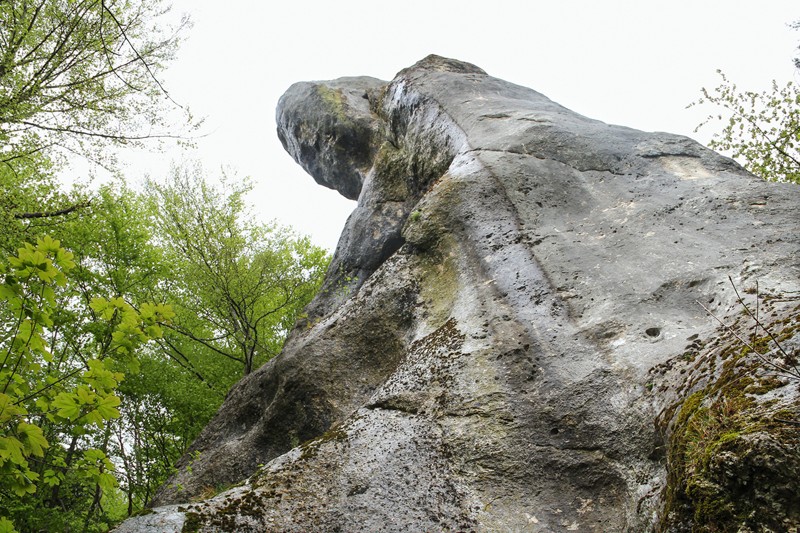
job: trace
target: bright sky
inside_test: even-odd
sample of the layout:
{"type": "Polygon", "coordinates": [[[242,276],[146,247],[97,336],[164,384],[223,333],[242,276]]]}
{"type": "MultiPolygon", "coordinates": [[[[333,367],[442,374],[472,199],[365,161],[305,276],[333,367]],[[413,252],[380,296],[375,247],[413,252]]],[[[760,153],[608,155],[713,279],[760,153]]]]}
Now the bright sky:
{"type": "Polygon", "coordinates": [[[490,0],[408,0],[389,2],[374,0],[284,0],[278,3],[261,0],[172,0],[175,11],[189,13],[194,22],[175,62],[162,78],[174,99],[189,106],[196,115],[206,117],[205,136],[197,142],[197,149],[185,155],[175,152],[132,158],[125,173],[132,180],[165,172],[171,158],[200,159],[209,172],[226,165],[254,179],[257,185],[252,200],[260,217],[290,225],[322,246],[333,249],[346,219],[355,204],[316,184],[284,152],[275,132],[274,110],[279,97],[293,82],[365,74],[390,81],[395,73],[431,53],[475,63],[491,75],[535,89],[559,103],[589,117],[649,131],[669,131],[708,141],[712,129],[694,134],[693,129],[710,110],[685,109],[686,105],[700,96],[700,88],[717,86],[716,69],[721,69],[742,88],[765,90],[772,79],[799,81],[792,63],[800,38],[800,33],[787,25],[800,18],[797,0],[675,0],[668,2],[633,0],[490,0]]]}

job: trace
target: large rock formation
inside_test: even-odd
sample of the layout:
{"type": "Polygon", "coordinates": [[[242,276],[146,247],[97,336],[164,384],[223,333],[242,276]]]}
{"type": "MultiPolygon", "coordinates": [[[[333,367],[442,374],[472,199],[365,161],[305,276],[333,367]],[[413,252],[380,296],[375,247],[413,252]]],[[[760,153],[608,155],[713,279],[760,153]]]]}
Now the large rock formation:
{"type": "Polygon", "coordinates": [[[798,218],[800,187],[762,182],[729,160],[684,137],[607,125],[567,110],[538,93],[491,77],[473,65],[430,55],[388,83],[367,77],[295,84],[278,106],[279,135],[288,152],[319,182],[359,201],[344,231],[323,290],[292,333],[282,354],[238,384],[159,497],[156,512],[126,522],[118,531],[737,531],[787,531],[800,525],[800,420],[796,363],[800,280],[798,218]],[[735,290],[758,318],[775,340],[745,312],[735,290]],[[200,502],[197,497],[236,483],[242,484],[200,502]]]}

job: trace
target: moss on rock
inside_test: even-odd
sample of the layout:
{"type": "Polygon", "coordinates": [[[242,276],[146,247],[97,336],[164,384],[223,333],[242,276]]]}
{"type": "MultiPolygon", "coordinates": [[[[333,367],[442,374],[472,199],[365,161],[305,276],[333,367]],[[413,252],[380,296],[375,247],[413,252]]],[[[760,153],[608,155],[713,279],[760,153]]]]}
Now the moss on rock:
{"type": "MultiPolygon", "coordinates": [[[[658,530],[671,532],[786,531],[800,526],[800,427],[794,422],[798,417],[797,395],[790,391],[786,394],[773,394],[782,388],[798,388],[798,379],[778,375],[748,348],[743,348],[731,339],[727,346],[718,349],[708,361],[722,360],[720,372],[703,387],[689,395],[677,406],[668,451],[668,482],[665,493],[665,507],[658,530]]],[[[800,317],[795,309],[792,321],[781,321],[782,330],[776,337],[788,340],[800,326],[800,317]]],[[[758,339],[752,346],[767,353],[766,343],[758,339]]]]}
{"type": "Polygon", "coordinates": [[[322,84],[316,86],[317,93],[322,100],[329,108],[338,121],[348,123],[352,122],[347,112],[346,107],[345,98],[341,88],[332,88],[322,84]]]}

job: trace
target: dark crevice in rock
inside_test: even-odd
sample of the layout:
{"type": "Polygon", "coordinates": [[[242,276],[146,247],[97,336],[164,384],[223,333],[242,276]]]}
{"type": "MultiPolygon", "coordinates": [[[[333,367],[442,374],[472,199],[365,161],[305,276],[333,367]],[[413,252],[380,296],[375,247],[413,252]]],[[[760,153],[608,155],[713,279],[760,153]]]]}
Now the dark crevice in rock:
{"type": "Polygon", "coordinates": [[[412,415],[419,415],[419,407],[412,403],[399,401],[393,398],[383,400],[367,404],[363,407],[372,410],[378,409],[396,411],[412,415]]]}

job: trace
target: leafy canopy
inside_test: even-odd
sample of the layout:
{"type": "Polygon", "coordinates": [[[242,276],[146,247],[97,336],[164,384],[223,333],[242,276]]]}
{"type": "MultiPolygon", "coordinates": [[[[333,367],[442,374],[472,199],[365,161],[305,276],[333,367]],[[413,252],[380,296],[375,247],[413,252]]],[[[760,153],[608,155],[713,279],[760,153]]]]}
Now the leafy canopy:
{"type": "Polygon", "coordinates": [[[791,81],[780,87],[774,80],[770,90],[760,92],[740,90],[719,70],[723,82],[711,91],[703,89],[703,96],[696,104],[712,103],[724,109],[716,115],[710,115],[697,129],[715,120],[723,122],[724,126],[721,132],[715,133],[709,144],[711,148],[731,153],[734,158],[741,159],[748,170],[767,180],[800,183],[800,88],[791,81]]]}
{"type": "Polygon", "coordinates": [[[245,181],[223,180],[221,187],[210,186],[199,167],[177,169],[166,182],[154,184],[145,195],[129,189],[121,179],[91,192],[80,187],[64,193],[55,177],[69,155],[78,154],[114,168],[107,147],[173,136],[179,123],[196,126],[188,111],[174,103],[157,78],[176,50],[185,18],[170,25],[162,0],[0,0],[0,531],[106,531],[116,521],[147,505],[157,487],[167,478],[235,381],[278,353],[291,326],[317,290],[329,259],[327,252],[276,224],[260,224],[249,216],[244,198],[251,186],[245,181]]]}
{"type": "MultiPolygon", "coordinates": [[[[158,323],[169,321],[173,314],[168,306],[151,304],[141,313],[120,297],[106,298],[97,295],[87,302],[74,287],[74,274],[78,269],[74,255],[63,248],[58,240],[45,236],[33,244],[27,243],[0,265],[0,384],[0,508],[13,512],[26,502],[38,500],[43,489],[57,500],[58,489],[65,483],[89,493],[93,487],[98,495],[115,487],[114,467],[103,448],[89,445],[93,435],[102,434],[109,423],[120,416],[120,399],[115,393],[125,371],[135,368],[133,351],[162,333],[158,323]]],[[[37,514],[25,513],[29,527],[36,522],[37,514]]],[[[7,530],[11,521],[5,516],[7,530]]]]}
{"type": "MultiPolygon", "coordinates": [[[[157,78],[179,44],[178,32],[189,23],[186,18],[169,25],[165,16],[167,10],[160,0],[15,0],[0,2],[0,92],[0,162],[16,165],[18,161],[44,150],[52,157],[57,147],[66,153],[82,153],[94,158],[105,159],[100,149],[109,142],[134,143],[148,138],[171,135],[177,124],[173,112],[181,109],[171,100],[157,78]]],[[[181,120],[192,122],[187,110],[181,110],[181,120]]]]}
{"type": "Polygon", "coordinates": [[[175,168],[166,183],[149,182],[157,232],[166,257],[173,269],[166,296],[176,310],[177,317],[167,336],[176,352],[186,339],[200,345],[221,357],[238,362],[244,375],[278,353],[285,337],[298,315],[318,290],[329,261],[327,252],[285,228],[255,221],[248,213],[243,197],[251,190],[250,182],[222,176],[220,189],[213,186],[206,180],[201,167],[175,168]]]}

